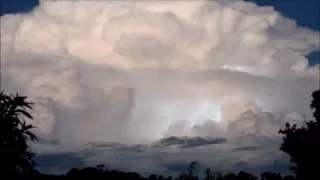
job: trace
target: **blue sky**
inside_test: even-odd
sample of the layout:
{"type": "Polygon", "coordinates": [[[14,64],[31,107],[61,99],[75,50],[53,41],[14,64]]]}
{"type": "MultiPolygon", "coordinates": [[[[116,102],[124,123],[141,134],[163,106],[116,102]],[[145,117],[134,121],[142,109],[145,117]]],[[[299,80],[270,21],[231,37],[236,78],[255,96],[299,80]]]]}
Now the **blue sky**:
{"type": "MultiPolygon", "coordinates": [[[[299,26],[303,26],[315,30],[320,31],[320,0],[252,0],[259,5],[268,5],[273,6],[276,10],[280,12],[284,15],[291,18],[296,20],[299,26]]],[[[8,13],[12,13],[25,12],[30,10],[38,4],[38,0],[1,0],[1,10],[0,14],[2,15],[8,13]]],[[[311,53],[308,57],[311,65],[320,63],[320,51],[311,53]]],[[[253,1],[249,0],[247,1],[253,1]]],[[[319,39],[320,42],[320,36],[319,39]]]]}
{"type": "MultiPolygon", "coordinates": [[[[320,29],[320,1],[318,0],[257,0],[253,1],[255,2],[259,5],[268,5],[273,6],[276,10],[280,12],[284,15],[291,18],[296,20],[298,25],[300,26],[307,27],[311,29],[319,31],[320,29]]],[[[312,53],[308,56],[311,65],[315,64],[320,62],[320,51],[312,53]]],[[[319,40],[320,42],[320,38],[319,36],[319,40]]]]}

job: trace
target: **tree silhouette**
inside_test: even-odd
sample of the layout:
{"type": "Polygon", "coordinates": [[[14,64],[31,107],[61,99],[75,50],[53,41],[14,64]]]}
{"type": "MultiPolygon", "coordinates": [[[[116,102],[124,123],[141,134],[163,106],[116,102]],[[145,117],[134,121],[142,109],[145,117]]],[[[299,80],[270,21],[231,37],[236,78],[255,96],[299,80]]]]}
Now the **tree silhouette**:
{"type": "Polygon", "coordinates": [[[211,170],[212,169],[208,168],[204,171],[205,175],[204,180],[222,180],[226,179],[225,175],[224,177],[222,173],[218,172],[211,172],[211,170]]]}
{"type": "Polygon", "coordinates": [[[286,127],[284,130],[280,130],[279,133],[284,134],[283,142],[280,149],[290,155],[291,161],[295,164],[290,168],[295,174],[297,179],[299,180],[320,179],[319,169],[320,155],[320,90],[318,90],[312,93],[313,99],[310,106],[312,110],[314,110],[313,114],[315,121],[306,122],[306,126],[299,128],[298,129],[296,124],[291,125],[287,122],[286,127]]]}
{"type": "Polygon", "coordinates": [[[175,179],[179,180],[197,180],[199,179],[197,175],[196,177],[194,174],[195,165],[198,163],[195,161],[194,161],[190,163],[188,169],[187,167],[187,172],[184,172],[180,174],[178,178],[175,179]]]}
{"type": "Polygon", "coordinates": [[[253,175],[249,173],[243,172],[245,171],[240,171],[238,174],[237,180],[255,180],[258,178],[253,175]]]}
{"type": "Polygon", "coordinates": [[[261,180],[282,180],[282,178],[280,174],[273,173],[269,172],[263,172],[265,173],[261,173],[261,180]]]}
{"type": "Polygon", "coordinates": [[[204,173],[205,173],[205,177],[204,180],[213,180],[214,178],[212,173],[210,169],[211,168],[207,168],[204,173]]]}
{"type": "Polygon", "coordinates": [[[10,176],[33,172],[35,164],[34,157],[34,153],[32,153],[28,145],[27,141],[30,140],[32,141],[38,138],[32,133],[29,131],[34,127],[31,125],[26,123],[26,119],[33,120],[32,116],[27,111],[32,109],[32,103],[26,101],[26,97],[16,94],[15,96],[11,95],[6,95],[3,90],[0,93],[0,170],[2,174],[6,174],[10,176]]]}
{"type": "Polygon", "coordinates": [[[237,175],[233,173],[229,173],[224,176],[224,180],[237,180],[237,175]]]}

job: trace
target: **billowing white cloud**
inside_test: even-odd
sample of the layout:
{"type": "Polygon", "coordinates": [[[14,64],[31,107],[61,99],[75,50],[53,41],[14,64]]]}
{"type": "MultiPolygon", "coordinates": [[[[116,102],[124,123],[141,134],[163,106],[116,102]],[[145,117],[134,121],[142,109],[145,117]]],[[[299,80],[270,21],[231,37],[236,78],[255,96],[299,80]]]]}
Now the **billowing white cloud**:
{"type": "MultiPolygon", "coordinates": [[[[162,138],[173,136],[195,136],[215,138],[224,137],[229,139],[226,144],[200,149],[189,148],[179,149],[182,160],[190,160],[190,154],[202,152],[201,158],[197,156],[204,164],[213,165],[206,159],[214,154],[207,152],[215,148],[214,153],[229,155],[220,157],[229,158],[222,167],[232,167],[236,158],[243,157],[242,150],[235,153],[232,149],[249,149],[254,146],[261,148],[258,155],[253,154],[242,162],[260,163],[252,160],[271,150],[260,142],[268,143],[267,139],[275,139],[273,151],[278,151],[279,139],[278,130],[287,121],[301,123],[303,117],[311,118],[309,107],[311,92],[319,88],[319,65],[310,67],[306,55],[315,50],[319,50],[319,33],[296,25],[295,21],[282,16],[271,7],[259,7],[253,3],[237,1],[54,1],[43,0],[31,13],[1,16],[1,86],[11,93],[23,93],[35,102],[34,110],[36,133],[44,139],[58,139],[61,147],[67,149],[91,142],[120,142],[126,144],[151,144],[162,138]]],[[[152,157],[149,153],[163,150],[148,149],[141,166],[151,167],[147,159],[152,157]]],[[[40,153],[48,153],[43,149],[34,147],[40,153]]],[[[121,165],[132,169],[131,165],[121,165]]],[[[99,153],[92,159],[97,159],[99,153]]],[[[165,161],[162,156],[159,161],[165,161]]]]}

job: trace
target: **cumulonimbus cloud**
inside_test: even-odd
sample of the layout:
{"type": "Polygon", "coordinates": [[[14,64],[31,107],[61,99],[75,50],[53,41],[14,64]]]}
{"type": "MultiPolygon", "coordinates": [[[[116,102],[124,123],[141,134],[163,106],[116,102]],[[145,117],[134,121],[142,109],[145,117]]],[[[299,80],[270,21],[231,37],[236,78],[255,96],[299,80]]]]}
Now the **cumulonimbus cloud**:
{"type": "Polygon", "coordinates": [[[271,7],[259,7],[253,3],[237,1],[86,1],[44,1],[30,13],[1,16],[1,86],[12,93],[19,92],[29,96],[36,103],[34,110],[36,132],[45,139],[57,139],[62,142],[73,143],[99,142],[148,143],[172,136],[203,136],[236,138],[246,136],[257,136],[278,137],[277,131],[287,121],[300,123],[304,116],[311,118],[309,106],[311,92],[319,87],[319,65],[309,67],[306,55],[315,50],[319,50],[319,33],[305,28],[298,27],[295,21],[282,16],[271,7]]]}

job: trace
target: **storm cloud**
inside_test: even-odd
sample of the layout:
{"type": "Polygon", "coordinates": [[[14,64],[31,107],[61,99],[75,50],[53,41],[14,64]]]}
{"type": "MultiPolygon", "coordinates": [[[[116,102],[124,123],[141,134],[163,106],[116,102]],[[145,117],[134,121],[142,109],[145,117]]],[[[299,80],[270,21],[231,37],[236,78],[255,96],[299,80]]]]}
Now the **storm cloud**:
{"type": "Polygon", "coordinates": [[[56,1],[44,0],[29,13],[5,15],[1,16],[1,86],[8,92],[26,94],[35,104],[33,113],[34,117],[35,133],[42,138],[44,142],[54,140],[59,143],[50,144],[40,143],[32,145],[37,153],[44,155],[55,153],[76,153],[86,164],[113,162],[113,167],[126,169],[165,172],[169,170],[164,166],[175,162],[186,162],[197,160],[208,166],[214,166],[224,169],[237,169],[240,160],[250,167],[266,166],[276,159],[285,159],[284,155],[279,152],[280,136],[277,131],[287,122],[302,123],[304,119],[311,119],[309,107],[311,92],[319,88],[319,65],[309,66],[306,56],[311,52],[319,50],[319,32],[297,26],[295,21],[285,17],[271,7],[260,7],[252,3],[239,1],[56,1]],[[127,150],[124,156],[122,150],[116,151],[114,146],[101,148],[89,146],[91,142],[124,144],[125,148],[143,143],[138,154],[127,150]],[[126,164],[118,158],[127,158],[140,165],[126,164]],[[83,149],[89,149],[93,154],[85,154],[83,149]],[[158,145],[165,139],[166,145],[158,145]],[[183,143],[183,148],[174,146],[183,143]]]}

